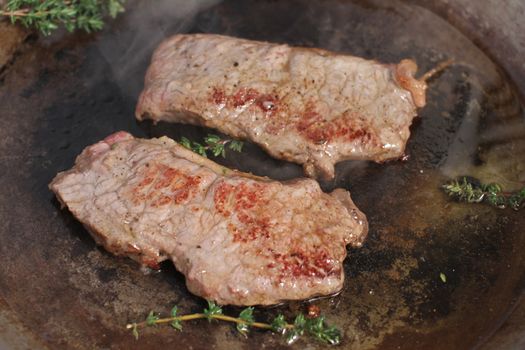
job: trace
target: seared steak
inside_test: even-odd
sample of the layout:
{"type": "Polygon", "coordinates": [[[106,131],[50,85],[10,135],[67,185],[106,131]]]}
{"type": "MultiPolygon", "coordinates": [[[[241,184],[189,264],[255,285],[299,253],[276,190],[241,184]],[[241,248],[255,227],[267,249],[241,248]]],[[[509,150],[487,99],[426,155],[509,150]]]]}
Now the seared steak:
{"type": "Polygon", "coordinates": [[[338,189],[329,194],[322,192],[317,182],[311,179],[301,179],[283,183],[227,169],[188,150],[166,137],[148,140],[133,138],[129,133],[119,132],[85,149],[77,159],[73,169],[58,174],[49,186],[58,198],[94,237],[96,241],[112,253],[131,257],[148,266],[155,268],[163,260],[170,259],[185,276],[188,289],[198,295],[222,304],[248,305],[277,303],[284,300],[301,299],[334,293],[342,288],[344,276],[342,264],[346,256],[346,245],[360,246],[367,235],[367,222],[365,216],[354,205],[347,190],[338,189]]]}
{"type": "Polygon", "coordinates": [[[412,78],[418,68],[412,60],[404,60],[396,65],[387,65],[347,55],[341,55],[318,49],[300,48],[215,35],[198,34],[194,35],[177,35],[163,42],[154,54],[145,79],[145,85],[136,109],[136,118],[196,124],[214,128],[232,136],[251,140],[261,146],[274,157],[302,164],[307,174],[313,177],[321,175],[328,179],[334,177],[334,164],[342,160],[363,159],[381,162],[402,156],[410,134],[409,128],[418,108],[425,105],[426,83],[412,78]]]}

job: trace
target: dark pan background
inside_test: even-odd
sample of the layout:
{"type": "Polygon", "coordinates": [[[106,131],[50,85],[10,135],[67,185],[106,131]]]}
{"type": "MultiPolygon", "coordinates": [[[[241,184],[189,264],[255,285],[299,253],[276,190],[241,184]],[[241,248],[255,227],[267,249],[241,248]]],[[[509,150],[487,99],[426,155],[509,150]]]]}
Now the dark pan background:
{"type": "MultiPolygon", "coordinates": [[[[525,213],[450,202],[439,186],[453,176],[468,174],[489,182],[498,181],[509,191],[525,185],[525,119],[520,99],[525,75],[516,62],[516,48],[525,47],[509,23],[500,26],[501,33],[489,29],[507,18],[519,18],[525,7],[511,0],[501,14],[482,21],[468,11],[479,11],[478,1],[460,10],[444,1],[432,2],[364,0],[360,1],[183,1],[129,1],[127,12],[100,32],[92,35],[59,33],[47,38],[30,36],[11,64],[0,73],[0,189],[0,341],[14,348],[87,349],[218,348],[287,348],[280,336],[254,330],[247,339],[237,333],[232,325],[200,321],[186,323],[181,333],[168,328],[146,329],[137,342],[125,328],[127,322],[143,320],[150,310],[167,313],[175,303],[183,313],[201,311],[205,302],[187,292],[183,277],[167,262],[160,272],[144,272],[130,259],[115,257],[101,249],[67,210],[62,210],[47,186],[56,173],[72,166],[81,149],[116,131],[126,130],[141,138],[167,135],[178,140],[182,135],[199,142],[210,130],[180,125],[137,123],[132,115],[151,53],[162,39],[178,32],[210,32],[311,47],[320,47],[389,63],[408,57],[416,59],[422,73],[448,57],[457,63],[430,83],[427,106],[419,111],[407,149],[408,160],[387,163],[349,162],[339,164],[335,181],[322,183],[324,190],[346,187],[370,221],[370,234],[363,248],[350,250],[345,264],[346,282],[341,295],[315,301],[330,322],[339,326],[344,333],[342,347],[364,349],[415,349],[520,348],[525,342],[521,327],[525,317],[520,301],[525,285],[523,250],[525,238],[525,213]],[[483,38],[494,40],[493,49],[483,38]]],[[[281,180],[302,176],[299,166],[271,159],[255,145],[246,144],[244,152],[217,159],[221,164],[281,180]]],[[[256,318],[267,321],[281,311],[290,317],[306,308],[304,302],[256,310],[256,318]]],[[[325,345],[303,338],[291,348],[321,348],[325,345]]],[[[487,11],[498,6],[486,0],[487,11]]],[[[226,308],[230,314],[240,309],[226,308]]]]}

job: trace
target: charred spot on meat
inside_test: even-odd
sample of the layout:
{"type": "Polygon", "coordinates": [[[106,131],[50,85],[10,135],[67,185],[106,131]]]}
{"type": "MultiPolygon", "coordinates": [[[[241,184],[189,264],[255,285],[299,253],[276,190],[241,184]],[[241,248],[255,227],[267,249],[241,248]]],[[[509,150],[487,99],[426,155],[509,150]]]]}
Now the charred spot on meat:
{"type": "Polygon", "coordinates": [[[185,275],[188,289],[195,294],[222,304],[247,305],[264,305],[336,293],[342,288],[344,277],[342,264],[347,254],[346,245],[360,246],[364,240],[368,230],[366,218],[354,204],[347,190],[337,189],[329,194],[322,192],[317,182],[311,179],[299,179],[287,182],[275,181],[228,169],[194,153],[166,137],[151,140],[137,139],[125,132],[118,132],[87,148],[78,156],[74,167],[57,175],[49,186],[57,197],[105,249],[117,255],[128,256],[151,268],[157,268],[161,261],[171,259],[178,270],[185,275]]]}
{"type": "Polygon", "coordinates": [[[409,128],[418,108],[425,105],[426,82],[414,78],[417,67],[414,61],[406,59],[397,64],[386,64],[318,49],[309,49],[208,34],[191,35],[177,35],[164,41],[154,54],[145,79],[145,86],[136,108],[136,117],[140,120],[148,118],[153,120],[196,124],[217,129],[234,137],[248,139],[261,146],[272,156],[302,164],[307,175],[314,177],[334,178],[334,164],[351,159],[371,160],[381,162],[402,157],[410,134],[409,128]],[[200,68],[190,68],[196,63],[200,68]]]}

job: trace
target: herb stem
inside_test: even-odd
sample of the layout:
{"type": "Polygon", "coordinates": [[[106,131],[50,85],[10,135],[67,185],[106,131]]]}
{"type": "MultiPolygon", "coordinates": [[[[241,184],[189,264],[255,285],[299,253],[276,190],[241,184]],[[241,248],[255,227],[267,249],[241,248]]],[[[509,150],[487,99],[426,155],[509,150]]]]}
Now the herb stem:
{"type": "Polygon", "coordinates": [[[48,35],[60,26],[64,27],[70,32],[76,29],[80,29],[89,32],[102,29],[104,25],[103,21],[104,17],[109,16],[114,18],[120,13],[124,11],[123,4],[125,0],[64,0],[60,1],[52,0],[8,0],[0,11],[0,17],[9,17],[12,23],[19,22],[27,27],[33,27],[41,31],[44,35],[48,35]]]}
{"type": "Polygon", "coordinates": [[[452,59],[448,59],[439,63],[439,64],[431,69],[425,73],[418,79],[421,81],[426,82],[440,73],[453,64],[454,61],[452,59]]]}
{"type": "MultiPolygon", "coordinates": [[[[7,16],[20,17],[24,17],[28,16],[28,14],[29,10],[25,9],[21,9],[23,10],[8,11],[0,10],[0,15],[7,16]]],[[[46,12],[36,12],[35,15],[38,16],[49,13],[50,12],[44,11],[46,12]]]]}
{"type": "Polygon", "coordinates": [[[283,335],[286,339],[287,343],[291,344],[304,334],[306,334],[322,342],[334,345],[339,344],[341,335],[340,331],[335,326],[329,326],[325,321],[324,316],[319,316],[312,318],[307,318],[301,313],[296,316],[292,324],[286,321],[284,315],[280,314],[273,319],[271,323],[256,322],[253,315],[254,307],[248,307],[242,310],[237,317],[229,316],[224,314],[222,308],[212,301],[208,301],[208,308],[204,309],[202,313],[196,313],[184,315],[179,315],[177,306],[173,307],[170,314],[171,317],[165,317],[161,318],[160,315],[152,311],[148,315],[145,321],[127,324],[126,329],[131,329],[133,335],[137,340],[139,337],[139,328],[149,327],[161,324],[168,324],[175,329],[181,331],[183,327],[181,322],[199,319],[218,320],[237,324],[236,328],[243,336],[247,336],[250,328],[256,328],[268,330],[283,335]]]}
{"type": "MultiPolygon", "coordinates": [[[[155,324],[163,324],[170,323],[174,321],[187,321],[199,319],[205,319],[209,317],[202,313],[195,313],[186,315],[174,317],[160,318],[154,321],[155,324]]],[[[219,314],[216,315],[210,315],[209,318],[239,324],[243,324],[246,322],[240,318],[219,314]]],[[[271,330],[273,328],[270,324],[259,322],[254,322],[249,325],[252,327],[271,330]]],[[[130,329],[134,327],[139,327],[139,328],[148,326],[147,320],[142,322],[129,324],[126,325],[126,329],[130,329]]],[[[295,325],[286,323],[284,328],[291,329],[295,325]]]]}
{"type": "Polygon", "coordinates": [[[525,202],[525,186],[520,190],[515,192],[503,191],[502,186],[496,183],[484,184],[472,177],[460,177],[456,179],[445,183],[442,187],[446,194],[455,199],[462,202],[473,203],[477,203],[484,202],[495,207],[502,208],[509,207],[515,210],[519,210],[525,202]]]}

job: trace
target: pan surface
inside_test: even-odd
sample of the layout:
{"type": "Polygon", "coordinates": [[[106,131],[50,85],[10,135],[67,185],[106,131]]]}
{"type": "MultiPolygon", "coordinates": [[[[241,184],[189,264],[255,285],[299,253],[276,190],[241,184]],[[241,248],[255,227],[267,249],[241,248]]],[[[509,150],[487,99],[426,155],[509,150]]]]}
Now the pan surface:
{"type": "MultiPolygon", "coordinates": [[[[370,234],[362,249],[350,249],[345,265],[346,284],[340,295],[315,301],[329,321],[343,331],[342,347],[365,349],[468,349],[485,345],[513,311],[524,291],[525,212],[450,202],[439,186],[457,175],[472,175],[486,182],[498,182],[510,191],[525,186],[525,120],[520,98],[524,94],[476,44],[442,17],[412,2],[392,1],[207,1],[131,1],[126,12],[99,34],[57,34],[48,38],[29,38],[9,66],[0,72],[0,157],[4,168],[0,176],[0,343],[16,348],[85,349],[145,349],[169,347],[201,349],[266,348],[288,348],[280,336],[253,330],[246,339],[229,324],[188,322],[181,333],[168,328],[147,328],[137,342],[125,328],[127,322],[143,320],[150,310],[167,313],[175,303],[183,313],[201,311],[205,302],[187,292],[182,275],[166,262],[160,272],[144,272],[130,259],[118,258],[97,247],[85,229],[54,198],[47,185],[57,172],[70,168],[83,148],[120,129],[140,137],[170,136],[178,141],[183,135],[198,142],[211,130],[181,125],[137,123],[132,115],[152,51],[162,39],[178,32],[207,32],[326,49],[393,63],[405,58],[415,58],[422,74],[446,58],[454,58],[455,64],[430,83],[426,107],[420,110],[407,147],[408,160],[385,163],[347,162],[337,165],[336,180],[321,184],[328,191],[339,186],[350,190],[355,202],[370,220],[370,234]]],[[[303,173],[298,166],[270,158],[256,146],[247,143],[243,152],[216,159],[220,164],[281,180],[296,178],[303,173]]],[[[268,320],[280,312],[290,317],[304,310],[304,303],[290,303],[278,307],[256,310],[257,319],[268,320]]],[[[291,348],[325,348],[322,344],[304,337],[291,348]]],[[[226,307],[226,312],[236,313],[240,310],[226,307]]]]}

